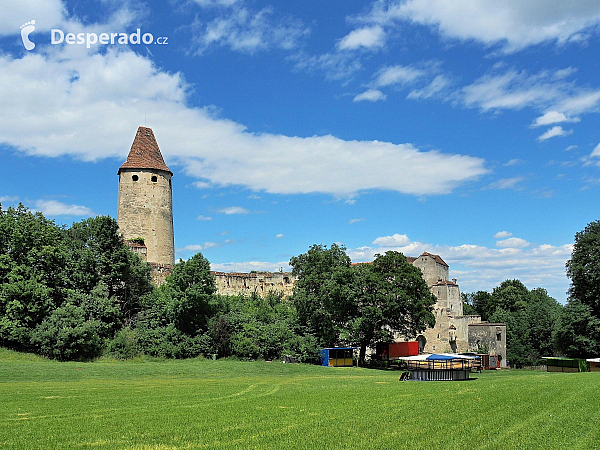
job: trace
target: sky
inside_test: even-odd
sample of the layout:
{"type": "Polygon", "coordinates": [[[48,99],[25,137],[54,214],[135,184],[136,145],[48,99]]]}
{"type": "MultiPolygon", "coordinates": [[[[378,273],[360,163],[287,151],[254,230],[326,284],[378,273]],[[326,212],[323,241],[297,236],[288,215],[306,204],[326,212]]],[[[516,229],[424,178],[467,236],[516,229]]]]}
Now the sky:
{"type": "Polygon", "coordinates": [[[185,259],[200,251],[218,271],[287,270],[290,257],[306,252],[312,244],[344,244],[353,262],[368,261],[390,249],[415,257],[425,251],[442,255],[463,292],[492,289],[506,279],[519,278],[529,288],[542,287],[564,304],[569,283],[565,273],[575,234],[599,218],[600,164],[600,58],[600,2],[545,0],[409,0],[276,2],[257,0],[0,0],[0,202],[3,208],[21,203],[65,225],[96,215],[117,216],[118,168],[127,156],[138,126],[152,127],[166,162],[172,171],[176,257],[185,259]]]}

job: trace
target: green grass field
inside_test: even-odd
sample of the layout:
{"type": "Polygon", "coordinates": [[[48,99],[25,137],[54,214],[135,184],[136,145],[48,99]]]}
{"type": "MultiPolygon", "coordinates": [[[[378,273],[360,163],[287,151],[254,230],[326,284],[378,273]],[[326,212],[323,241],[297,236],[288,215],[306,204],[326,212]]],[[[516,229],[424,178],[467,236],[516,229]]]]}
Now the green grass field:
{"type": "Polygon", "coordinates": [[[0,447],[25,449],[76,448],[184,449],[193,448],[337,448],[409,449],[540,448],[583,449],[600,448],[600,373],[567,374],[520,371],[504,371],[473,374],[477,379],[465,382],[398,382],[398,372],[348,368],[337,369],[276,363],[198,360],[61,363],[0,349],[0,447]]]}

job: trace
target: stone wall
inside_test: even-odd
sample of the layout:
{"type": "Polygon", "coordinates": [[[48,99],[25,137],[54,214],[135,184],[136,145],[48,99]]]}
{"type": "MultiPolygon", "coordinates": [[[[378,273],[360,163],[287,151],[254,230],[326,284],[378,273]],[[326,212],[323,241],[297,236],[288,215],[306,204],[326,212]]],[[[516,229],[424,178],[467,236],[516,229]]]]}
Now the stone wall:
{"type": "Polygon", "coordinates": [[[217,293],[224,295],[229,295],[250,294],[255,293],[262,297],[266,296],[269,292],[282,293],[284,297],[291,296],[296,282],[297,278],[288,272],[263,272],[241,273],[212,272],[216,279],[217,293]]]}
{"type": "Polygon", "coordinates": [[[147,249],[146,258],[149,263],[173,266],[174,262],[174,248],[172,206],[171,173],[162,170],[145,169],[121,169],[119,177],[118,222],[120,231],[126,241],[140,237],[144,239],[144,244],[147,249]]]}
{"type": "Polygon", "coordinates": [[[468,325],[468,339],[469,349],[474,351],[481,347],[487,347],[490,354],[497,354],[501,356],[501,367],[506,367],[506,324],[500,323],[492,323],[482,322],[468,325]]]}

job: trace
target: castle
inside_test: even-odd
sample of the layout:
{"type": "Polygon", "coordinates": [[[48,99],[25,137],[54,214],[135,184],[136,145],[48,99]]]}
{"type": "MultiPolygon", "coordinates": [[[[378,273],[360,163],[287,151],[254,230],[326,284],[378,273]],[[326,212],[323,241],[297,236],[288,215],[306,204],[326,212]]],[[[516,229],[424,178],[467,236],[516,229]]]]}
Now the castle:
{"type": "MultiPolygon", "coordinates": [[[[118,170],[119,181],[118,222],[121,233],[131,249],[152,266],[154,284],[162,284],[173,268],[175,256],[172,205],[172,173],[165,163],[152,130],[146,127],[139,127],[126,160],[118,170]]],[[[486,347],[492,353],[502,355],[502,365],[506,365],[506,325],[481,322],[481,317],[463,315],[463,306],[457,279],[449,280],[449,267],[440,256],[425,252],[417,257],[407,257],[407,261],[420,269],[427,284],[437,300],[434,310],[436,324],[417,337],[420,352],[462,352],[472,349],[486,347]]],[[[289,297],[297,280],[290,272],[263,272],[241,273],[212,272],[216,280],[217,292],[224,295],[251,294],[266,295],[270,292],[277,292],[289,297]]]]}

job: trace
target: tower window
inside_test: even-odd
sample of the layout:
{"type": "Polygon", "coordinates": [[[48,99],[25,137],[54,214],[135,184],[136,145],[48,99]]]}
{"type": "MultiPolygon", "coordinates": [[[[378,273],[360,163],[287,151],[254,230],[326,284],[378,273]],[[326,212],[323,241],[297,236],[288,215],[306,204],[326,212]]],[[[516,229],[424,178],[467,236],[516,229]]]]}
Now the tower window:
{"type": "Polygon", "coordinates": [[[157,176],[152,176],[151,179],[152,182],[157,182],[157,176]]]}
{"type": "Polygon", "coordinates": [[[139,178],[138,179],[138,175],[133,175],[132,178],[133,181],[136,182],[137,182],[139,178]]]}

